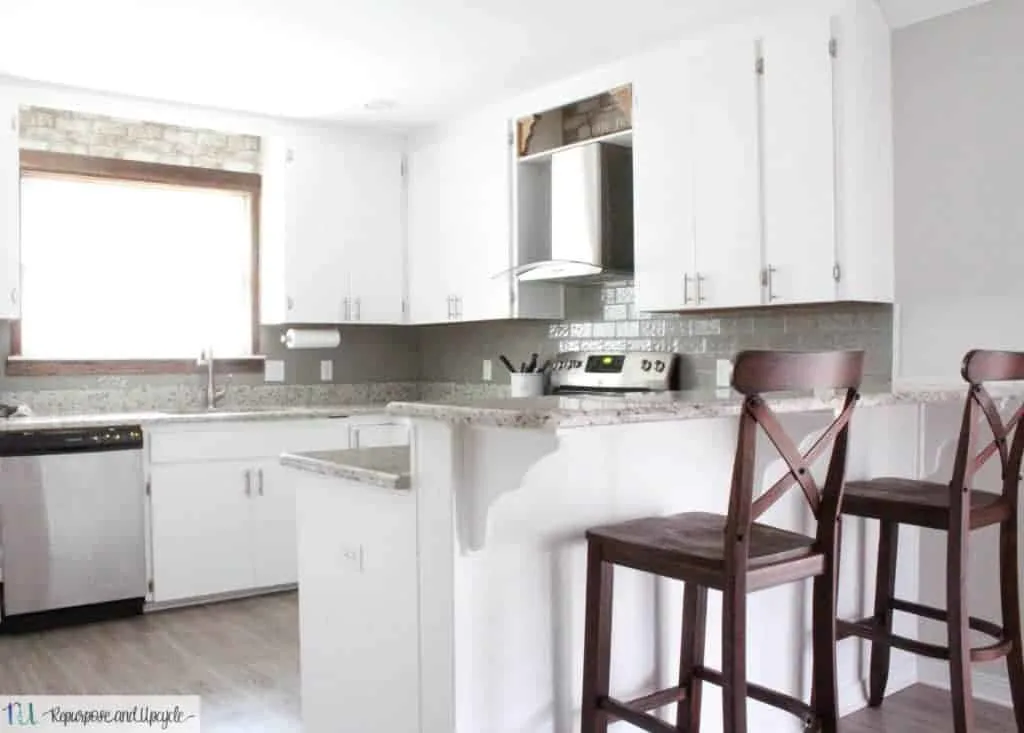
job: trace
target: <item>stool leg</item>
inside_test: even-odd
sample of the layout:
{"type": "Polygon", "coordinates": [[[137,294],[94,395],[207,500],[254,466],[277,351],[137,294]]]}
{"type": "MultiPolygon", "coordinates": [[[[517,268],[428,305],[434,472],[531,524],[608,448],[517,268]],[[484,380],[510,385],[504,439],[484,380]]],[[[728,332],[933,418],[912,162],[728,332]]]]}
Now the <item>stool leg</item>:
{"type": "Polygon", "coordinates": [[[953,707],[953,721],[955,733],[970,733],[973,729],[973,701],[970,650],[970,639],[967,589],[967,527],[966,518],[961,523],[954,518],[947,539],[947,602],[948,616],[947,627],[950,655],[950,683],[953,707]]]}
{"type": "MultiPolygon", "coordinates": [[[[874,620],[881,625],[888,634],[892,634],[893,618],[891,603],[895,593],[895,581],[898,553],[899,523],[882,521],[880,527],[874,610],[874,620]]],[[[869,687],[869,706],[878,708],[883,702],[888,681],[890,662],[890,648],[888,644],[876,641],[871,643],[869,687]]]]}
{"type": "Polygon", "coordinates": [[[722,598],[723,608],[722,639],[722,671],[723,727],[724,733],[747,733],[746,694],[747,690],[746,669],[746,594],[743,585],[731,584],[724,589],[722,598]]]}
{"type": "Polygon", "coordinates": [[[831,554],[831,561],[827,561],[825,573],[816,577],[813,582],[813,609],[812,614],[813,634],[812,651],[813,655],[812,704],[818,724],[820,733],[837,733],[838,723],[837,643],[836,636],[836,624],[838,557],[839,539],[837,530],[836,546],[831,554]]]}
{"type": "Polygon", "coordinates": [[[597,708],[599,701],[608,695],[609,689],[612,621],[613,565],[604,560],[599,543],[590,540],[588,544],[587,574],[582,705],[582,733],[606,733],[608,726],[608,715],[597,708]]]}
{"type": "Polygon", "coordinates": [[[1021,615],[1019,583],[1018,524],[1014,519],[1003,524],[1000,529],[1000,561],[1002,614],[1004,633],[1012,642],[1013,646],[1007,658],[1008,672],[1014,709],[1018,731],[1024,731],[1024,650],[1022,646],[1021,615]]]}
{"type": "Polygon", "coordinates": [[[703,682],[694,675],[694,667],[703,665],[705,653],[706,635],[707,588],[693,583],[685,583],[679,678],[679,686],[686,690],[687,698],[677,704],[677,728],[683,733],[699,733],[703,682]]]}

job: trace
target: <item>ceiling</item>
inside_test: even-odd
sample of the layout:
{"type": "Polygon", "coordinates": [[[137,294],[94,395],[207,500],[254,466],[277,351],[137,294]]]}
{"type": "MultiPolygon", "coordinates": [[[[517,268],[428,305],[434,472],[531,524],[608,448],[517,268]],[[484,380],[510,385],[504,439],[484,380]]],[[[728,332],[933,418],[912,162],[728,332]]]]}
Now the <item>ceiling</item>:
{"type": "MultiPolygon", "coordinates": [[[[422,123],[442,118],[456,110],[551,81],[764,8],[764,0],[480,0],[91,0],[0,1],[0,74],[127,95],[278,116],[340,120],[422,123]]],[[[985,0],[881,0],[893,25],[901,25],[985,0]]],[[[779,5],[795,4],[799,0],[772,0],[779,5]]]]}

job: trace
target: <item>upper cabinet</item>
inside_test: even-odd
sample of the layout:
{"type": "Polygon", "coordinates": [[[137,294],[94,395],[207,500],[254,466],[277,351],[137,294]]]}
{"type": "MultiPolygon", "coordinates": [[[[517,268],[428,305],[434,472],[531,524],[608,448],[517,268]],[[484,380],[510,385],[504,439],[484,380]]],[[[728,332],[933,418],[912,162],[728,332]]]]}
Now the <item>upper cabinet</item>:
{"type": "Polygon", "coordinates": [[[0,319],[17,319],[20,314],[20,262],[19,205],[20,174],[18,124],[18,105],[0,90],[0,319]]]}
{"type": "Polygon", "coordinates": [[[296,131],[285,135],[264,138],[263,192],[261,214],[261,270],[262,318],[265,323],[403,323],[405,303],[403,188],[403,154],[400,143],[389,138],[320,131],[296,131]]]}
{"type": "Polygon", "coordinates": [[[514,264],[513,189],[512,153],[509,121],[497,114],[475,116],[448,127],[432,138],[415,141],[410,148],[408,164],[408,241],[410,318],[413,323],[495,320],[522,317],[561,317],[561,288],[557,288],[557,297],[549,297],[553,286],[533,290],[514,281],[511,271],[514,264]]]}
{"type": "Polygon", "coordinates": [[[893,258],[891,84],[889,30],[876,5],[868,0],[849,0],[809,13],[788,16],[774,22],[648,58],[636,73],[636,121],[637,299],[642,310],[675,310],[854,300],[891,302],[893,295],[893,258]]]}

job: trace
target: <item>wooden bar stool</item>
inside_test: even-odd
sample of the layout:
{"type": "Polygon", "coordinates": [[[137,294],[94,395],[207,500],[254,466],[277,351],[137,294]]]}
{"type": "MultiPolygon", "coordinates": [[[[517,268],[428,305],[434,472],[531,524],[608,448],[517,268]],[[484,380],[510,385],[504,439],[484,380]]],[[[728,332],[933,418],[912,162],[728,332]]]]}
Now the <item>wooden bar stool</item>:
{"type": "Polygon", "coordinates": [[[647,731],[699,731],[703,682],[722,686],[726,733],[747,733],[746,696],[796,715],[827,733],[836,733],[837,717],[835,610],[837,522],[844,479],[849,426],[862,375],[863,352],[796,353],[747,351],[737,355],[732,386],[744,396],[727,515],[696,513],[641,519],[589,530],[582,716],[582,733],[604,733],[610,721],[623,720],[647,731]],[[679,685],[625,703],[609,696],[613,570],[617,564],[685,582],[679,685]],[[746,681],[746,611],[749,592],[813,577],[813,645],[814,661],[812,705],[746,681]],[[845,389],[842,411],[804,455],[794,441],[786,434],[761,394],[817,388],[845,389]],[[795,484],[799,485],[818,523],[815,538],[754,522],[795,484]],[[756,439],[759,424],[787,465],[790,471],[754,501],[753,497],[756,439]],[[707,589],[723,592],[723,662],[721,672],[704,667],[707,589]],[[809,467],[831,444],[831,453],[825,485],[820,491],[809,467]],[[676,726],[670,725],[648,713],[654,710],[677,702],[676,726]]]}
{"type": "Polygon", "coordinates": [[[971,663],[990,661],[1006,657],[1018,731],[1024,731],[1024,662],[1021,645],[1018,554],[1018,500],[1024,431],[1016,429],[1024,412],[1022,406],[1005,425],[984,383],[1024,379],[1024,353],[974,350],[965,355],[961,372],[969,387],[950,484],[885,477],[847,485],[842,514],[877,519],[881,521],[874,616],[857,622],[838,621],[839,639],[855,636],[871,641],[869,704],[875,708],[882,704],[888,679],[890,652],[892,647],[920,655],[949,661],[955,732],[966,733],[974,729],[972,704],[971,663]],[[899,524],[947,531],[947,611],[895,598],[895,581],[899,524]],[[993,525],[1000,526],[1000,571],[1002,626],[969,616],[967,605],[968,539],[971,531],[993,525]],[[949,645],[944,647],[917,641],[892,634],[893,615],[896,610],[947,623],[949,645]],[[970,489],[976,472],[994,455],[999,455],[1002,471],[1002,494],[996,494],[970,489]],[[995,437],[981,452],[974,453],[982,417],[995,437]],[[973,630],[994,639],[993,643],[972,649],[969,631],[973,630]]]}

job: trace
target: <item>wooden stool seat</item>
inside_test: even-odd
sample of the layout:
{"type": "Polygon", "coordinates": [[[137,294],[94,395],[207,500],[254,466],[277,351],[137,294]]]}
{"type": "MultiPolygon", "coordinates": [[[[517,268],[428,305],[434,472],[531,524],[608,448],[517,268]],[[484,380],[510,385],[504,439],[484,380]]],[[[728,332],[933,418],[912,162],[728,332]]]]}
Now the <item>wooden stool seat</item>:
{"type": "MultiPolygon", "coordinates": [[[[589,530],[586,538],[602,543],[604,556],[613,563],[684,580],[699,578],[702,584],[717,589],[722,587],[725,574],[726,533],[727,517],[721,514],[703,513],[686,513],[664,517],[643,518],[589,530]]],[[[806,578],[821,574],[824,560],[822,553],[815,550],[815,541],[812,537],[752,522],[749,535],[750,548],[746,567],[751,571],[800,560],[806,561],[806,578]]],[[[756,587],[766,587],[755,582],[756,576],[747,581],[756,587]]],[[[788,573],[784,582],[791,582],[793,578],[788,573]]]]}
{"type": "MultiPolygon", "coordinates": [[[[949,484],[899,478],[884,477],[866,481],[847,482],[844,498],[843,513],[850,515],[935,529],[949,529],[951,520],[951,501],[949,484]]],[[[1001,495],[973,489],[970,493],[970,527],[975,529],[1006,521],[1012,508],[1009,502],[1001,495]]]]}
{"type": "Polygon", "coordinates": [[[582,733],[606,733],[609,723],[619,719],[647,731],[699,733],[703,684],[715,684],[722,688],[723,722],[725,733],[747,733],[747,698],[787,711],[820,733],[838,733],[835,602],[839,509],[842,499],[849,429],[863,370],[863,352],[810,353],[747,351],[736,356],[732,386],[743,395],[728,514],[692,513],[643,518],[587,530],[587,586],[582,705],[582,733]],[[684,582],[684,596],[678,684],[626,702],[609,695],[614,567],[623,566],[684,582]],[[749,682],[746,675],[747,595],[755,590],[813,578],[813,678],[811,703],[749,682]],[[846,397],[830,425],[806,452],[800,450],[761,395],[767,393],[818,389],[843,389],[846,397]],[[795,486],[800,489],[817,523],[813,538],[756,521],[795,486]],[[704,666],[708,589],[722,591],[722,670],[704,666]],[[758,432],[762,429],[788,469],[781,478],[754,499],[758,432]],[[811,468],[831,448],[825,483],[820,488],[811,468]],[[649,713],[668,705],[676,705],[675,727],[649,713]]]}

